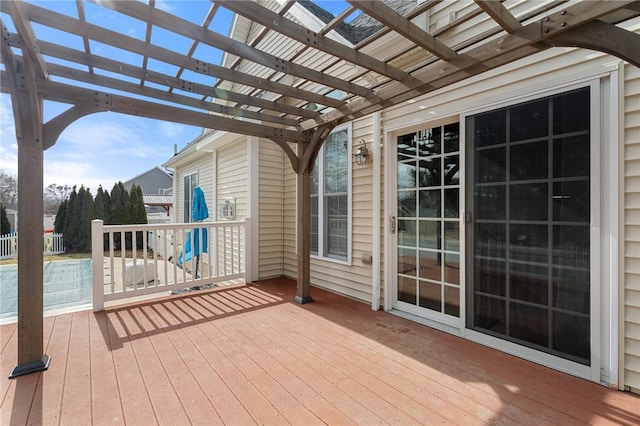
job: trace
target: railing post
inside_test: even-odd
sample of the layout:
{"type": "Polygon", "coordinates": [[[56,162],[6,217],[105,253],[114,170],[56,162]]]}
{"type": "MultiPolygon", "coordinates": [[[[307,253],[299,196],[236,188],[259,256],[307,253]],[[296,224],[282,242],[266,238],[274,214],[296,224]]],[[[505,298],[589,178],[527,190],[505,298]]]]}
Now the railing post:
{"type": "Polygon", "coordinates": [[[244,245],[244,278],[246,284],[252,282],[252,249],[251,245],[252,237],[251,217],[245,217],[244,224],[244,241],[242,242],[244,245]]]}
{"type": "Polygon", "coordinates": [[[92,250],[92,263],[93,285],[93,311],[96,312],[104,309],[104,284],[103,249],[104,251],[103,243],[104,239],[103,234],[103,220],[96,219],[92,221],[91,228],[92,250]]]}

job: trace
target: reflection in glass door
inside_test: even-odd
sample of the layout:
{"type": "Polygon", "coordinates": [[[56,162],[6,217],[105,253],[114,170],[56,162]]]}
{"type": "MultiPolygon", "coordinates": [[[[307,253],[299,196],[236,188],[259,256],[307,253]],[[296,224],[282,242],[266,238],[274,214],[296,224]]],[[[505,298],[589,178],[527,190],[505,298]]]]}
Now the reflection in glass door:
{"type": "Polygon", "coordinates": [[[468,233],[470,253],[468,283],[468,324],[472,329],[587,365],[590,359],[590,90],[586,88],[469,117],[466,122],[466,141],[473,170],[468,177],[467,205],[474,216],[468,233]]]}
{"type": "Polygon", "coordinates": [[[446,125],[423,130],[398,137],[397,144],[397,243],[398,250],[397,277],[397,302],[452,316],[459,317],[460,283],[459,208],[460,175],[459,160],[459,123],[446,125]]]}

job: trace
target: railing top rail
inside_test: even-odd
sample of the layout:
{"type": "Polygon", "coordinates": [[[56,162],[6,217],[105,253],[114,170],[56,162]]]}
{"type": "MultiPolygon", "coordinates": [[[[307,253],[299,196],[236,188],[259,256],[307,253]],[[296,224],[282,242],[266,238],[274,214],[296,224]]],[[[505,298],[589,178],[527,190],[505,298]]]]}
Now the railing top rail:
{"type": "Polygon", "coordinates": [[[166,230],[185,229],[187,230],[195,228],[218,228],[232,226],[245,226],[245,221],[220,221],[218,222],[202,222],[180,223],[145,224],[129,225],[104,225],[104,232],[115,231],[141,231],[166,230]]]}

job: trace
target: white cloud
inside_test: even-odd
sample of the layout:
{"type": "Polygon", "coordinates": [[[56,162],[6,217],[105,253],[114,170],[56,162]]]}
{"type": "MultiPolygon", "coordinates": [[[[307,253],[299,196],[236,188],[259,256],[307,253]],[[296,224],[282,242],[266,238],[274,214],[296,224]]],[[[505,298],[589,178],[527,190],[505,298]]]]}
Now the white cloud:
{"type": "MultiPolygon", "coordinates": [[[[137,119],[121,115],[103,114],[103,117],[94,116],[89,119],[81,119],[67,128],[62,134],[58,144],[66,144],[67,150],[71,150],[84,157],[101,158],[108,156],[125,156],[129,158],[148,158],[157,156],[159,152],[166,151],[169,156],[169,150],[163,150],[154,145],[154,131],[148,128],[147,120],[137,119]]],[[[74,155],[71,151],[69,155],[74,155]]]]}
{"type": "Polygon", "coordinates": [[[156,2],[156,8],[160,9],[166,12],[170,13],[174,11],[174,6],[163,0],[160,0],[156,2]]]}
{"type": "Polygon", "coordinates": [[[159,122],[159,132],[167,137],[175,137],[179,136],[182,132],[185,126],[175,123],[169,122],[159,122]]]}

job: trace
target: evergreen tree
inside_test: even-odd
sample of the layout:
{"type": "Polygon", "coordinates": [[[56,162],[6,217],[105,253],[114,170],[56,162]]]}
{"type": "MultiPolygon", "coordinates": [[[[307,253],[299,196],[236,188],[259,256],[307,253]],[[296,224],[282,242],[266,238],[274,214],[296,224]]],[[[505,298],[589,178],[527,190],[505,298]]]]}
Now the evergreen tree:
{"type": "Polygon", "coordinates": [[[121,181],[119,181],[118,185],[120,189],[121,196],[120,207],[120,218],[121,224],[131,224],[131,210],[130,195],[127,189],[126,189],[121,181]]]}
{"type": "Polygon", "coordinates": [[[105,224],[109,224],[111,220],[111,199],[110,195],[108,191],[103,191],[104,216],[104,222],[105,224]]]}
{"type": "Polygon", "coordinates": [[[67,202],[67,206],[65,211],[64,224],[63,228],[64,230],[64,238],[65,250],[68,252],[73,252],[78,228],[78,224],[77,217],[74,215],[77,196],[76,186],[74,186],[67,202]]]}
{"type": "Polygon", "coordinates": [[[109,220],[108,224],[121,224],[117,222],[119,218],[118,209],[119,203],[121,199],[120,188],[116,182],[113,187],[110,194],[109,213],[109,220]]]}
{"type": "Polygon", "coordinates": [[[11,231],[11,224],[8,218],[7,214],[6,209],[4,205],[0,205],[0,235],[5,235],[10,233],[11,231]]]}
{"type": "MultiPolygon", "coordinates": [[[[133,184],[130,190],[129,205],[129,223],[133,224],[137,223],[137,208],[139,199],[138,198],[137,185],[133,184]]],[[[136,232],[136,248],[142,247],[142,237],[141,233],[136,232]]],[[[127,238],[127,244],[129,245],[130,240],[127,238]]]]}
{"type": "MultiPolygon", "coordinates": [[[[110,203],[110,211],[111,215],[110,220],[111,224],[120,225],[130,223],[130,205],[129,194],[122,182],[118,182],[113,188],[111,192],[110,203]]],[[[116,233],[114,242],[116,250],[120,248],[120,235],[116,233]]],[[[130,234],[127,234],[126,243],[126,248],[131,248],[131,241],[130,234]]]]}
{"type": "Polygon", "coordinates": [[[142,189],[139,185],[137,188],[139,199],[138,209],[139,211],[139,221],[138,223],[144,224],[148,223],[148,221],[146,209],[144,202],[144,197],[142,191],[142,189]]]}
{"type": "Polygon", "coordinates": [[[78,215],[78,232],[77,232],[75,245],[78,252],[89,252],[91,249],[91,221],[94,215],[94,204],[93,197],[89,189],[85,189],[82,185],[81,187],[76,200],[77,213],[74,210],[74,214],[78,215]]]}
{"type": "Polygon", "coordinates": [[[141,187],[134,184],[131,188],[130,193],[131,215],[130,222],[128,223],[135,224],[146,224],[147,222],[146,210],[145,207],[141,187]]]}
{"type": "Polygon", "coordinates": [[[61,203],[56,214],[54,222],[54,233],[64,233],[64,229],[68,200],[66,199],[61,202],[61,203]]]}
{"type": "Polygon", "coordinates": [[[100,186],[97,191],[94,201],[94,213],[93,215],[94,219],[101,219],[105,222],[105,199],[104,192],[101,186],[100,186]]]}
{"type": "MultiPolygon", "coordinates": [[[[130,193],[130,199],[131,211],[130,224],[147,224],[146,210],[144,204],[143,196],[141,187],[134,184],[131,188],[130,193]]],[[[143,242],[143,238],[144,232],[136,232],[136,246],[141,249],[143,242]]]]}
{"type": "MultiPolygon", "coordinates": [[[[94,200],[94,219],[102,219],[104,225],[109,224],[109,218],[110,200],[108,191],[104,191],[100,185],[94,200]]],[[[104,250],[108,250],[108,243],[109,239],[108,234],[103,234],[103,246],[104,250]]]]}

